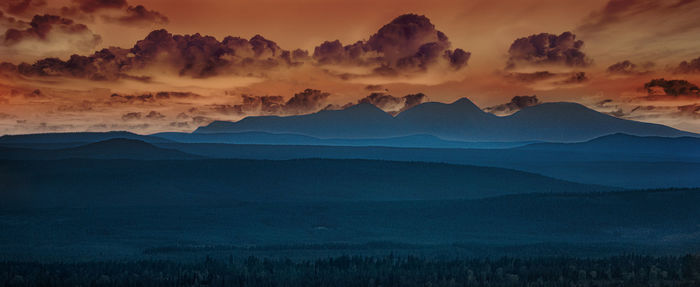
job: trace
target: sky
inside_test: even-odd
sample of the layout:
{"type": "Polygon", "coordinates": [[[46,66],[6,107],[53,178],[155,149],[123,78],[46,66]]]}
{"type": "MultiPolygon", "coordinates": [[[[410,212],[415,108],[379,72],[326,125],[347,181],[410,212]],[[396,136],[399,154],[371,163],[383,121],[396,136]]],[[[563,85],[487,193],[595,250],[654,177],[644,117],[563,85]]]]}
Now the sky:
{"type": "Polygon", "coordinates": [[[700,132],[700,25],[696,19],[700,11],[700,0],[476,1],[259,0],[255,1],[109,0],[12,0],[0,2],[0,134],[125,130],[140,133],[171,131],[191,131],[214,120],[238,120],[247,116],[308,114],[325,109],[339,109],[366,101],[394,115],[421,103],[431,101],[450,103],[465,96],[486,111],[503,116],[542,102],[576,102],[614,117],[663,124],[687,131],[700,132]]]}

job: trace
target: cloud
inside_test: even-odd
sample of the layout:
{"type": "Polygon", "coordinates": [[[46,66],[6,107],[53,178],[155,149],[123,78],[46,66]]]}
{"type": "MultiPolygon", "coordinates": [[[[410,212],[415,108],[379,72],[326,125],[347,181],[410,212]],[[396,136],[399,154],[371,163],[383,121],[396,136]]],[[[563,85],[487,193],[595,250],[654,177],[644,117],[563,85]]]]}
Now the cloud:
{"type": "Polygon", "coordinates": [[[410,108],[420,104],[426,100],[427,96],[423,93],[411,94],[401,97],[395,97],[391,95],[382,93],[377,93],[375,92],[357,101],[358,104],[363,103],[368,103],[373,105],[393,115],[398,114],[410,108]]]}
{"type": "Polygon", "coordinates": [[[126,0],[74,0],[72,5],[62,7],[61,12],[63,15],[81,18],[92,19],[94,15],[101,15],[105,21],[123,25],[146,26],[155,24],[160,25],[167,24],[169,21],[166,16],[157,11],[147,9],[142,5],[131,6],[126,0]],[[102,13],[106,10],[111,10],[110,13],[102,13]]]}
{"type": "Polygon", "coordinates": [[[300,114],[312,112],[315,112],[323,108],[325,100],[330,96],[330,93],[319,91],[321,90],[309,89],[305,89],[303,92],[297,93],[285,103],[282,107],[283,112],[289,114],[300,114]]]}
{"type": "Polygon", "coordinates": [[[372,84],[365,86],[365,90],[372,91],[377,91],[381,90],[388,91],[388,89],[386,89],[381,85],[370,85],[372,84]]]}
{"type": "Polygon", "coordinates": [[[54,15],[44,14],[46,15],[35,15],[30,23],[30,27],[26,29],[8,29],[4,35],[4,45],[13,45],[25,40],[48,40],[50,33],[57,33],[69,35],[86,35],[89,40],[89,44],[93,47],[99,43],[101,39],[99,35],[92,34],[92,33],[85,25],[73,22],[73,20],[54,15]]]}
{"type": "Polygon", "coordinates": [[[125,121],[137,120],[142,118],[142,113],[140,112],[128,112],[130,113],[123,114],[121,118],[125,121]]]}
{"type": "Polygon", "coordinates": [[[640,75],[650,73],[649,69],[655,65],[650,62],[645,63],[641,66],[635,64],[628,60],[623,60],[625,61],[618,62],[614,64],[609,66],[606,71],[610,74],[627,75],[640,75]]]}
{"type": "Polygon", "coordinates": [[[575,84],[585,82],[589,80],[589,78],[587,77],[585,72],[573,72],[569,74],[567,78],[557,83],[564,84],[575,84]]]}
{"type": "Polygon", "coordinates": [[[700,73],[700,57],[687,61],[682,61],[674,70],[675,73],[680,74],[695,74],[700,73]]]}
{"type": "Polygon", "coordinates": [[[144,117],[147,119],[153,120],[157,120],[165,118],[165,117],[167,117],[159,112],[155,111],[151,111],[144,117]]]}
{"type": "Polygon", "coordinates": [[[9,14],[18,15],[25,15],[28,13],[32,13],[37,10],[46,6],[47,2],[44,0],[4,0],[0,5],[0,9],[5,11],[9,14]]]}
{"type": "Polygon", "coordinates": [[[511,114],[523,108],[540,104],[540,102],[536,95],[531,96],[516,96],[511,99],[510,102],[498,105],[485,108],[484,110],[491,113],[496,114],[502,115],[511,114]]]}
{"type": "Polygon", "coordinates": [[[437,30],[427,17],[413,14],[406,14],[398,17],[382,27],[366,41],[359,41],[345,46],[339,41],[325,41],[314,49],[313,58],[317,64],[322,65],[357,66],[369,68],[371,74],[376,74],[386,76],[394,76],[406,71],[415,72],[423,72],[440,63],[445,63],[453,70],[458,70],[466,66],[471,54],[461,49],[450,50],[451,44],[445,34],[437,30]]]}
{"type": "Polygon", "coordinates": [[[686,105],[680,106],[677,107],[678,111],[679,114],[683,116],[688,117],[695,119],[699,119],[700,117],[700,104],[695,103],[695,104],[686,105]]]}
{"type": "MultiPolygon", "coordinates": [[[[55,15],[46,14],[42,15],[35,15],[29,24],[25,26],[15,20],[15,27],[7,29],[2,36],[2,42],[0,42],[0,53],[4,53],[14,55],[11,59],[15,61],[33,59],[40,57],[65,55],[75,51],[89,51],[101,43],[101,36],[93,33],[88,27],[83,24],[77,23],[71,19],[61,17],[55,15]]],[[[3,22],[13,22],[10,20],[3,20],[3,22]]]]}
{"type": "Polygon", "coordinates": [[[570,32],[565,32],[557,36],[556,34],[542,33],[516,39],[511,45],[508,51],[507,69],[512,69],[522,66],[544,66],[553,65],[571,67],[588,67],[593,62],[581,50],[584,43],[582,40],[576,40],[576,35],[570,32]]]}
{"type": "Polygon", "coordinates": [[[644,84],[644,89],[646,89],[648,93],[646,99],[651,100],[685,97],[700,97],[700,88],[696,85],[691,83],[686,80],[666,80],[663,78],[658,79],[654,79],[644,84]]]}
{"type": "Polygon", "coordinates": [[[529,73],[515,72],[505,74],[504,77],[515,80],[520,82],[529,83],[535,83],[548,81],[556,85],[562,85],[575,84],[584,82],[588,80],[588,78],[585,72],[573,72],[555,73],[548,71],[538,71],[529,73]]]}
{"type": "Polygon", "coordinates": [[[291,53],[282,49],[274,42],[257,35],[248,40],[236,37],[226,37],[221,42],[210,36],[192,35],[174,35],[164,30],[155,30],[144,39],[138,41],[132,49],[112,48],[100,50],[89,56],[73,55],[66,61],[55,58],[46,58],[31,64],[21,64],[18,68],[19,72],[26,76],[65,76],[94,80],[142,79],[147,81],[148,77],[128,74],[159,70],[168,73],[195,78],[204,78],[221,74],[248,76],[264,76],[265,72],[282,67],[292,67],[300,64],[293,55],[303,55],[303,53],[291,53]]]}
{"type": "Polygon", "coordinates": [[[245,115],[287,115],[306,114],[316,112],[323,109],[326,105],[326,101],[330,94],[316,89],[305,89],[304,91],[294,94],[292,97],[285,101],[284,97],[280,96],[256,96],[244,94],[241,95],[242,100],[242,104],[217,104],[209,105],[209,108],[215,112],[227,115],[236,115],[240,116],[245,115]]]}
{"type": "Polygon", "coordinates": [[[595,33],[606,30],[612,26],[638,18],[642,18],[651,23],[659,23],[655,21],[650,21],[647,17],[651,16],[660,17],[668,17],[668,14],[674,14],[686,12],[690,9],[697,9],[697,1],[692,0],[659,1],[655,0],[610,0],[602,9],[591,13],[576,30],[587,33],[595,33]]]}
{"type": "Polygon", "coordinates": [[[4,14],[4,13],[1,9],[0,12],[0,29],[4,30],[9,29],[22,29],[30,27],[29,23],[4,14]]]}
{"type": "Polygon", "coordinates": [[[109,96],[109,101],[113,103],[131,104],[138,103],[153,103],[157,101],[162,101],[174,99],[193,99],[201,97],[200,95],[195,93],[189,92],[184,92],[162,91],[163,92],[151,93],[145,93],[136,95],[130,94],[122,94],[114,93],[109,96]]]}
{"type": "Polygon", "coordinates": [[[106,17],[106,19],[122,24],[129,25],[137,25],[166,24],[170,21],[166,16],[156,11],[147,9],[141,5],[135,6],[129,6],[126,10],[126,14],[118,17],[106,17]]]}

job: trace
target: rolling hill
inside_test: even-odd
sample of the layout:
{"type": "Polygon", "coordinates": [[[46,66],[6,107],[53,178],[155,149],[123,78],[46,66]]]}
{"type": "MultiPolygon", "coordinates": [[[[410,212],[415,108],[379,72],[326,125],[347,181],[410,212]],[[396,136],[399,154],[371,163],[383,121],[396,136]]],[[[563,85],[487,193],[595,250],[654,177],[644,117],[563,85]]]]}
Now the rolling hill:
{"type": "Polygon", "coordinates": [[[93,206],[191,205],[247,201],[359,201],[464,199],[533,192],[580,192],[613,190],[608,187],[574,183],[525,172],[499,168],[453,165],[434,163],[421,163],[363,160],[337,160],[315,159],[277,161],[255,160],[116,160],[71,159],[40,161],[0,161],[0,195],[6,208],[26,204],[70,207],[93,206]]]}
{"type": "Polygon", "coordinates": [[[29,160],[48,160],[78,158],[103,159],[135,159],[148,160],[179,159],[181,160],[203,158],[202,156],[193,155],[172,149],[157,147],[149,143],[134,139],[116,138],[106,140],[87,144],[75,147],[56,149],[42,149],[14,148],[0,147],[0,159],[29,160]]]}

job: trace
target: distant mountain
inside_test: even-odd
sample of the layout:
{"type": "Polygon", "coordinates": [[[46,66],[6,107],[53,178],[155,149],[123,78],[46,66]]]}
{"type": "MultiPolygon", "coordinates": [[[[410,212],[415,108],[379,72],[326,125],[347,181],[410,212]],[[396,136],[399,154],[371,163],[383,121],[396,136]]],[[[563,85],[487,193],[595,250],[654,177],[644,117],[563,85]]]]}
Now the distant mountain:
{"type": "Polygon", "coordinates": [[[332,138],[324,139],[298,134],[280,134],[264,132],[245,132],[223,133],[188,133],[167,132],[152,134],[155,136],[182,143],[215,143],[238,144],[256,144],[289,145],[344,146],[374,146],[407,147],[450,148],[509,148],[527,145],[533,142],[476,142],[454,141],[444,140],[432,135],[415,135],[395,137],[375,138],[353,138],[349,139],[339,138],[332,138]]]}
{"type": "Polygon", "coordinates": [[[23,147],[35,145],[38,146],[55,146],[62,147],[75,146],[86,143],[92,143],[116,138],[137,140],[150,143],[165,143],[173,141],[155,136],[140,135],[124,131],[112,131],[108,132],[85,132],[63,133],[46,133],[36,134],[8,135],[0,136],[0,146],[12,146],[23,147]]]}
{"type": "Polygon", "coordinates": [[[642,136],[663,136],[672,137],[697,135],[692,133],[681,131],[662,125],[626,120],[600,113],[575,103],[548,103],[525,108],[510,116],[500,117],[484,112],[465,97],[450,104],[436,103],[425,103],[405,111],[394,117],[369,104],[360,104],[340,111],[324,111],[307,115],[283,117],[248,117],[236,122],[217,121],[197,129],[194,133],[260,132],[301,134],[321,138],[356,138],[397,137],[421,134],[430,135],[449,140],[466,141],[548,141],[567,142],[582,141],[613,133],[623,133],[642,136]]]}
{"type": "Polygon", "coordinates": [[[694,137],[678,137],[674,138],[653,136],[636,136],[618,133],[597,138],[589,141],[577,143],[534,143],[517,148],[524,150],[561,151],[589,152],[606,153],[648,154],[685,157],[695,159],[700,158],[700,138],[694,137]]]}
{"type": "Polygon", "coordinates": [[[177,159],[191,159],[204,158],[200,156],[188,154],[177,150],[157,147],[149,143],[138,140],[130,139],[116,138],[71,148],[42,150],[38,149],[0,147],[0,159],[29,160],[48,160],[78,158],[103,159],[131,159],[154,160],[177,159]]]}

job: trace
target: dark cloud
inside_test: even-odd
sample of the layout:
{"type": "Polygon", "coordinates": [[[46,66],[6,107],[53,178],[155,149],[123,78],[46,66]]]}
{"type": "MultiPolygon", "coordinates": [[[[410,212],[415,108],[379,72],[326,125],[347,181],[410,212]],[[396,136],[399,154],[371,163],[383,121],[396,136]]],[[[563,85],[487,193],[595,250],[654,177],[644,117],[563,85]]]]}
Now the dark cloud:
{"type": "Polygon", "coordinates": [[[401,97],[395,97],[389,94],[379,93],[371,93],[371,94],[357,101],[358,104],[363,103],[368,103],[373,105],[393,115],[398,114],[410,108],[420,104],[426,100],[427,96],[423,93],[411,94],[401,97]]]}
{"type": "Polygon", "coordinates": [[[511,45],[508,51],[509,57],[507,63],[507,68],[510,69],[522,66],[553,65],[558,65],[572,67],[584,67],[588,66],[593,62],[581,50],[584,43],[582,40],[576,40],[576,35],[570,32],[565,32],[559,35],[545,33],[537,34],[515,40],[511,45]]]}
{"type": "Polygon", "coordinates": [[[161,92],[153,93],[135,94],[121,94],[115,93],[111,94],[109,98],[109,102],[113,103],[128,104],[135,104],[154,103],[157,101],[164,101],[174,99],[185,99],[198,98],[202,96],[191,92],[181,92],[163,91],[161,92]]]}
{"type": "Polygon", "coordinates": [[[128,112],[130,113],[123,114],[121,118],[125,121],[136,120],[141,119],[142,117],[142,113],[140,112],[128,112]]]}
{"type": "Polygon", "coordinates": [[[652,100],[665,97],[678,97],[683,96],[700,97],[700,88],[696,85],[691,83],[686,80],[666,80],[663,78],[658,79],[654,79],[644,84],[644,89],[646,89],[648,93],[647,99],[652,100]]]}
{"type": "Polygon", "coordinates": [[[157,120],[165,118],[165,117],[167,117],[159,112],[155,111],[151,111],[144,117],[147,119],[153,120],[157,120]]]}
{"type": "Polygon", "coordinates": [[[156,97],[152,94],[132,95],[122,95],[115,93],[110,96],[110,101],[115,102],[128,104],[137,103],[151,103],[155,102],[156,97]]]}
{"type": "Polygon", "coordinates": [[[305,89],[303,92],[297,93],[285,103],[282,107],[284,113],[291,114],[301,114],[306,113],[315,112],[321,109],[325,106],[325,101],[330,95],[329,93],[318,90],[312,89],[305,89]]]}
{"type": "Polygon", "coordinates": [[[512,98],[510,102],[490,107],[485,108],[484,110],[491,113],[498,114],[510,114],[519,110],[526,107],[533,106],[540,104],[540,102],[536,95],[530,96],[516,96],[512,98]]]}
{"type": "Polygon", "coordinates": [[[4,35],[4,44],[10,46],[26,40],[37,40],[46,41],[51,34],[55,34],[58,37],[66,35],[78,35],[86,38],[76,45],[93,47],[101,42],[101,37],[91,32],[85,25],[73,22],[73,20],[54,15],[44,14],[46,15],[35,15],[30,23],[30,27],[25,29],[8,29],[4,35]]]}
{"type": "Polygon", "coordinates": [[[436,30],[434,26],[427,17],[413,14],[406,14],[398,17],[381,28],[366,41],[360,41],[345,46],[338,40],[325,42],[314,49],[313,57],[320,66],[329,64],[373,67],[375,73],[383,75],[395,75],[402,71],[424,71],[433,65],[441,61],[447,62],[452,69],[458,70],[467,65],[471,54],[461,49],[449,50],[451,45],[446,35],[440,31],[436,30]]]}
{"type": "Polygon", "coordinates": [[[0,5],[0,9],[5,10],[8,14],[19,15],[23,15],[28,13],[32,13],[38,9],[46,6],[47,2],[44,0],[4,0],[0,5]]]}
{"type": "Polygon", "coordinates": [[[648,62],[640,66],[633,63],[628,60],[625,60],[612,65],[607,68],[607,72],[611,74],[632,75],[637,75],[646,74],[651,71],[647,70],[654,66],[654,63],[648,62]]]}
{"type": "Polygon", "coordinates": [[[226,104],[219,104],[209,105],[210,109],[217,113],[229,115],[263,115],[278,114],[289,115],[313,113],[323,109],[326,106],[325,101],[331,94],[313,89],[305,89],[304,91],[295,94],[287,101],[281,96],[265,96],[241,95],[242,103],[234,105],[226,104]]]}
{"type": "Polygon", "coordinates": [[[126,0],[74,0],[73,5],[62,7],[61,12],[64,15],[74,17],[93,19],[95,15],[102,15],[102,19],[108,22],[117,23],[121,25],[128,25],[145,26],[154,24],[158,25],[167,24],[169,21],[166,16],[157,11],[147,9],[142,5],[131,6],[126,0]],[[117,15],[115,12],[107,13],[99,13],[104,10],[120,11],[117,15]]]}
{"type": "Polygon", "coordinates": [[[693,74],[700,73],[700,57],[687,61],[682,61],[674,70],[675,73],[682,74],[693,74]]]}
{"type": "Polygon", "coordinates": [[[121,24],[130,25],[136,25],[167,24],[170,20],[162,14],[156,11],[147,9],[141,5],[135,6],[129,6],[126,10],[125,15],[117,17],[106,17],[106,19],[117,22],[121,24]]]}
{"type": "Polygon", "coordinates": [[[152,32],[144,39],[137,42],[132,49],[112,48],[100,50],[89,56],[73,55],[67,62],[54,58],[47,58],[31,64],[20,64],[17,71],[27,76],[48,76],[55,75],[85,78],[93,80],[142,79],[126,74],[151,67],[168,68],[181,76],[203,78],[224,73],[251,76],[263,76],[268,69],[296,66],[300,64],[288,51],[284,51],[274,42],[257,35],[249,40],[230,36],[219,42],[214,37],[197,35],[174,35],[164,30],[157,30],[152,32]]]}

